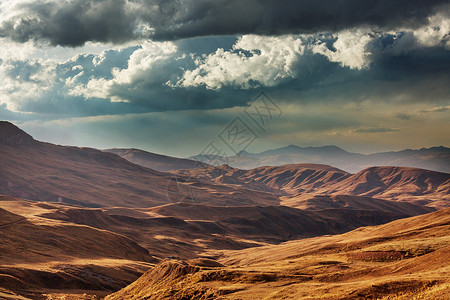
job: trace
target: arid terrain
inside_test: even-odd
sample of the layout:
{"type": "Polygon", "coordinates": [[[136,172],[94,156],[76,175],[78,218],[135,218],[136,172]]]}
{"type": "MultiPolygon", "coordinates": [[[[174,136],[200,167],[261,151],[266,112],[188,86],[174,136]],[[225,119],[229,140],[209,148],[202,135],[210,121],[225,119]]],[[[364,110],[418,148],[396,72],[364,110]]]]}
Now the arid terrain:
{"type": "Polygon", "coordinates": [[[96,149],[62,146],[38,141],[11,123],[0,122],[0,299],[134,299],[446,299],[450,293],[450,174],[411,167],[386,166],[370,167],[353,174],[329,165],[307,163],[260,167],[247,170],[234,168],[227,165],[213,166],[186,159],[171,158],[134,149],[100,151],[96,149]]]}
{"type": "Polygon", "coordinates": [[[132,284],[116,293],[109,295],[106,299],[234,299],[439,299],[447,299],[450,294],[449,272],[450,246],[450,209],[440,211],[422,216],[399,220],[384,225],[362,228],[340,235],[311,238],[274,245],[238,251],[222,251],[214,253],[215,261],[208,259],[200,259],[184,261],[171,259],[165,260],[149,271],[132,284]]]}

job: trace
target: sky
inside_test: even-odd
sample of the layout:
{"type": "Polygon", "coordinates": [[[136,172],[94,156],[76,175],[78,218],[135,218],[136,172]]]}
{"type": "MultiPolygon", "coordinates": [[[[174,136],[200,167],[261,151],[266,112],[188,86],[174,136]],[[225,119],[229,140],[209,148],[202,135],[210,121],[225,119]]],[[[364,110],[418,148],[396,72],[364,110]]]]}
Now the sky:
{"type": "Polygon", "coordinates": [[[337,145],[348,151],[365,153],[437,146],[450,146],[450,5],[448,1],[390,0],[371,1],[343,0],[306,1],[302,0],[213,0],[0,0],[0,119],[11,121],[38,139],[58,144],[105,148],[138,148],[153,152],[182,157],[202,153],[213,146],[226,156],[242,151],[257,152],[288,145],[309,146],[337,145]]]}

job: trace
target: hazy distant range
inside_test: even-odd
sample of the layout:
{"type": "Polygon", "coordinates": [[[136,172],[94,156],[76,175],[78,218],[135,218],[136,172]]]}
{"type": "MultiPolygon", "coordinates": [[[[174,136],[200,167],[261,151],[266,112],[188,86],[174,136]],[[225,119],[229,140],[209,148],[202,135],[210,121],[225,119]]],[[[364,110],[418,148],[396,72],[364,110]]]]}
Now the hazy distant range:
{"type": "MultiPolygon", "coordinates": [[[[416,150],[408,149],[400,151],[385,152],[365,155],[366,154],[354,153],[348,152],[336,146],[308,147],[302,147],[292,145],[284,147],[266,151],[259,153],[251,153],[242,151],[236,155],[216,160],[220,162],[224,161],[229,165],[235,168],[244,169],[250,169],[262,166],[276,166],[289,164],[308,163],[319,163],[333,166],[348,172],[355,173],[372,166],[392,166],[413,167],[420,168],[442,172],[450,173],[450,148],[441,146],[439,147],[423,148],[416,150]]],[[[190,159],[209,163],[212,160],[202,155],[191,156],[190,159]]]]}

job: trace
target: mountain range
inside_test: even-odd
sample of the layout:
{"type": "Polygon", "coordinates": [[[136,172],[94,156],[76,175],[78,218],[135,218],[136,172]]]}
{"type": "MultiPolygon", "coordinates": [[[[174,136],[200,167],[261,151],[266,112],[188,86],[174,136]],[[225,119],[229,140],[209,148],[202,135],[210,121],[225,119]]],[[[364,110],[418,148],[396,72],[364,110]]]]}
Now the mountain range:
{"type": "MultiPolygon", "coordinates": [[[[441,279],[447,267],[442,259],[448,259],[448,218],[450,203],[450,174],[412,167],[368,167],[354,174],[334,166],[311,163],[241,169],[226,165],[214,166],[133,149],[100,150],[89,148],[56,145],[38,141],[11,123],[0,121],[0,299],[132,299],[137,297],[153,299],[181,299],[212,298],[249,299],[275,292],[274,297],[300,298],[302,291],[307,295],[327,294],[327,289],[339,296],[349,293],[357,297],[379,297],[414,290],[432,293],[448,289],[447,281],[441,279]],[[397,272],[401,278],[394,284],[396,291],[386,290],[389,272],[397,272]],[[433,272],[422,274],[427,258],[433,266],[433,272]],[[380,283],[381,288],[367,285],[374,280],[380,283]],[[289,297],[289,285],[296,288],[289,297]],[[365,279],[354,281],[358,275],[365,279]]],[[[343,153],[338,147],[323,148],[323,153],[343,153]]]]}
{"type": "MultiPolygon", "coordinates": [[[[336,146],[308,147],[302,147],[292,145],[284,147],[266,151],[259,153],[249,153],[243,150],[234,156],[222,157],[216,161],[224,162],[233,167],[241,169],[251,169],[263,166],[277,166],[289,164],[312,163],[331,165],[351,173],[356,173],[368,167],[377,166],[389,166],[412,167],[425,169],[448,173],[450,172],[450,149],[442,146],[427,148],[423,148],[416,150],[409,149],[398,151],[385,152],[370,154],[361,154],[348,152],[336,146]]],[[[191,156],[190,159],[206,162],[210,162],[212,158],[202,155],[191,156]]]]}
{"type": "Polygon", "coordinates": [[[247,170],[236,169],[226,165],[218,167],[210,167],[201,169],[179,170],[176,174],[202,179],[203,181],[230,186],[240,186],[259,191],[265,191],[278,195],[283,205],[296,207],[305,201],[319,198],[316,196],[329,196],[344,195],[361,196],[406,202],[440,208],[448,207],[450,202],[450,174],[414,168],[398,167],[371,167],[354,174],[348,173],[339,169],[325,165],[311,164],[298,164],[270,167],[263,167],[247,170]]]}
{"type": "MultiPolygon", "coordinates": [[[[186,189],[185,197],[191,197],[189,193],[195,190],[196,182],[187,182],[187,178],[178,178],[172,174],[159,172],[130,162],[113,153],[105,152],[96,149],[62,146],[36,141],[26,133],[9,123],[3,122],[0,126],[0,162],[0,193],[11,196],[33,200],[41,200],[81,205],[87,207],[121,206],[126,207],[148,207],[166,204],[183,199],[177,195],[186,189]]],[[[244,188],[228,187],[220,185],[203,184],[201,191],[198,195],[199,199],[207,199],[211,205],[217,204],[230,205],[275,204],[279,201],[277,197],[266,193],[250,191],[244,188]]]]}

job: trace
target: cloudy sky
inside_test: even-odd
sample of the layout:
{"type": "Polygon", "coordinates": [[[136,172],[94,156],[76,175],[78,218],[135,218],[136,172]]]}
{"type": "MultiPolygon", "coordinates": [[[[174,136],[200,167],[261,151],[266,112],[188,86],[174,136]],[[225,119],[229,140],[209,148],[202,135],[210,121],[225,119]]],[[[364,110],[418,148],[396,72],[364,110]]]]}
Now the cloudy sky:
{"type": "Polygon", "coordinates": [[[320,1],[286,0],[38,0],[0,0],[0,119],[12,121],[39,139],[59,144],[98,147],[133,147],[176,156],[188,156],[200,153],[211,141],[229,155],[234,149],[255,152],[291,144],[302,146],[337,145],[347,150],[365,153],[442,145],[450,147],[450,6],[447,1],[399,0],[364,1],[358,0],[324,0],[320,1]],[[244,137],[229,141],[231,128],[244,129],[251,133],[251,143],[244,137]]]}

